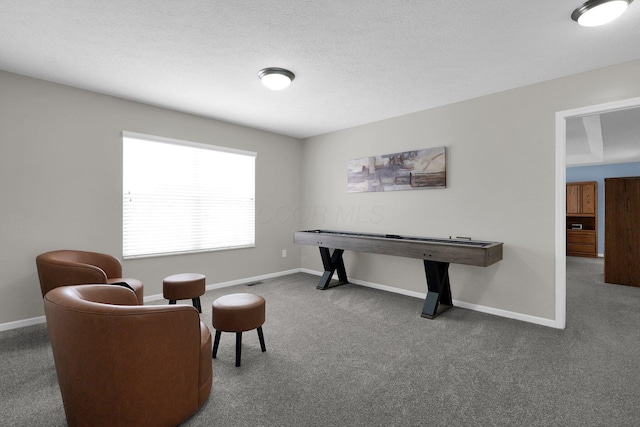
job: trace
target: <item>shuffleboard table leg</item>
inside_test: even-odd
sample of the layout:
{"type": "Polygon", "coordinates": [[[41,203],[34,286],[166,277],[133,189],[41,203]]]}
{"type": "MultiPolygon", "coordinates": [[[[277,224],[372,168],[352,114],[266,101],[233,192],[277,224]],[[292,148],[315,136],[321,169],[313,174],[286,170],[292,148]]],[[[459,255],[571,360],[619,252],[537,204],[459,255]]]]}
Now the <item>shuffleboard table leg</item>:
{"type": "Polygon", "coordinates": [[[424,260],[424,264],[428,290],[421,316],[427,318],[432,319],[452,307],[452,302],[450,284],[448,271],[449,263],[424,260]]]}
{"type": "Polygon", "coordinates": [[[340,249],[335,249],[332,254],[329,248],[323,247],[319,247],[324,268],[324,272],[317,286],[317,289],[324,290],[333,287],[348,283],[348,280],[342,256],[344,250],[340,249]],[[330,284],[333,274],[337,269],[339,282],[334,284],[330,284]]]}

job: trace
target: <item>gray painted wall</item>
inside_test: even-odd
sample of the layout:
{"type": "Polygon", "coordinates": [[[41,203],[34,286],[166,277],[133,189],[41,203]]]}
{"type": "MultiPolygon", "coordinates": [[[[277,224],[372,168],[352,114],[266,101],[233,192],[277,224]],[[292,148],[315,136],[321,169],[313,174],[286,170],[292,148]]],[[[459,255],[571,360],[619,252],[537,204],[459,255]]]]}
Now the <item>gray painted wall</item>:
{"type": "Polygon", "coordinates": [[[179,256],[130,260],[123,262],[125,275],[138,278],[145,284],[145,296],[162,294],[162,279],[168,275],[183,272],[199,272],[206,275],[208,284],[217,283],[300,268],[300,251],[292,244],[292,233],[297,228],[294,220],[282,213],[294,211],[300,203],[301,144],[299,140],[191,115],[184,114],[0,71],[0,272],[0,324],[44,315],[34,259],[39,253],[60,248],[89,250],[113,254],[122,260],[122,149],[121,132],[125,130],[258,152],[256,163],[256,248],[179,256]],[[281,256],[282,248],[289,250],[286,259],[281,256]]]}
{"type": "MultiPolygon", "coordinates": [[[[41,316],[43,312],[34,259],[38,253],[59,248],[74,248],[111,253],[121,258],[121,130],[131,131],[257,151],[257,246],[251,249],[124,261],[125,274],[143,280],[146,295],[160,295],[162,277],[178,272],[195,271],[206,274],[210,284],[300,268],[322,270],[317,248],[293,246],[291,233],[298,228],[325,228],[433,236],[464,236],[505,242],[504,261],[487,268],[452,265],[451,274],[454,300],[553,321],[555,298],[555,211],[555,188],[565,184],[555,182],[555,112],[640,96],[640,61],[635,61],[324,135],[303,141],[7,73],[0,71],[0,272],[0,324],[41,316]],[[448,189],[404,192],[346,194],[346,164],[349,159],[443,145],[448,149],[448,189]],[[288,258],[281,258],[281,249],[288,249],[288,258]]],[[[427,291],[421,263],[415,260],[359,253],[346,253],[347,270],[352,278],[419,293],[427,291]]]]}
{"type": "MultiPolygon", "coordinates": [[[[450,269],[453,298],[464,303],[507,312],[524,314],[539,319],[555,320],[555,212],[564,206],[556,206],[555,193],[558,184],[555,177],[555,112],[640,96],[640,60],[520,88],[308,139],[304,144],[304,170],[303,202],[313,214],[304,219],[303,227],[439,237],[462,236],[504,242],[504,260],[487,268],[453,265],[450,269]],[[443,145],[447,147],[447,188],[383,193],[346,193],[346,166],[349,159],[443,145]]],[[[415,292],[426,292],[426,285],[422,263],[415,260],[361,253],[345,253],[345,261],[351,278],[415,292]]],[[[304,247],[302,254],[302,268],[322,270],[317,248],[304,247]]]]}

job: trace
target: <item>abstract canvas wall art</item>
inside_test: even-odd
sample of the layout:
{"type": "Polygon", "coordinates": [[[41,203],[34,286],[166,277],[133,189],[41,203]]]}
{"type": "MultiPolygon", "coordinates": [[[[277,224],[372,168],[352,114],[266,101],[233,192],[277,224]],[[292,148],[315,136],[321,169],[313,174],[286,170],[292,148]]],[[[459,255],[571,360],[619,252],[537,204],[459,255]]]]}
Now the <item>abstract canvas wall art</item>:
{"type": "Polygon", "coordinates": [[[437,147],[350,160],[347,165],[348,173],[347,188],[350,193],[425,189],[432,188],[446,188],[446,148],[442,147],[437,147]]]}

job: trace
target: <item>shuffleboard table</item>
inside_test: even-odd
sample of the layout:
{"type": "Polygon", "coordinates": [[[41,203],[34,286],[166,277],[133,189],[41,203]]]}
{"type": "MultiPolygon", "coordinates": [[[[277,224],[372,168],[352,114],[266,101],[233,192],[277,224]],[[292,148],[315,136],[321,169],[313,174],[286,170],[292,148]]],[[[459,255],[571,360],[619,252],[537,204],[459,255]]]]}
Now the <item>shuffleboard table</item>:
{"type": "Polygon", "coordinates": [[[450,263],[487,267],[503,259],[503,243],[473,240],[460,238],[453,239],[418,237],[383,234],[375,234],[322,230],[294,231],[294,243],[299,244],[319,246],[324,272],[316,288],[322,290],[348,283],[343,257],[343,251],[348,250],[423,259],[428,289],[421,316],[432,319],[453,306],[448,271],[450,263]],[[336,270],[338,274],[338,282],[330,283],[336,270]]]}

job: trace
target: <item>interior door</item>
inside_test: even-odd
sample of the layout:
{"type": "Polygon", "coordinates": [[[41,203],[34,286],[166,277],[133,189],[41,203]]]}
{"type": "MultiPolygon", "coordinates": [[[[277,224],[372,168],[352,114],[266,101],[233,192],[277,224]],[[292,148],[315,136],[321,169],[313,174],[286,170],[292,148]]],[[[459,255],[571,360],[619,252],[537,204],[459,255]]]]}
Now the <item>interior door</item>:
{"type": "Polygon", "coordinates": [[[627,178],[605,178],[605,282],[609,283],[636,286],[640,286],[640,177],[631,177],[627,178]]]}

